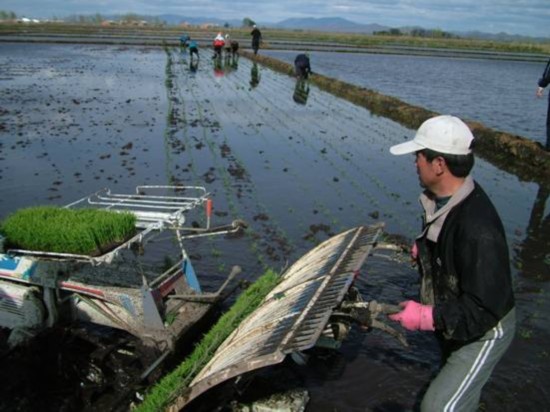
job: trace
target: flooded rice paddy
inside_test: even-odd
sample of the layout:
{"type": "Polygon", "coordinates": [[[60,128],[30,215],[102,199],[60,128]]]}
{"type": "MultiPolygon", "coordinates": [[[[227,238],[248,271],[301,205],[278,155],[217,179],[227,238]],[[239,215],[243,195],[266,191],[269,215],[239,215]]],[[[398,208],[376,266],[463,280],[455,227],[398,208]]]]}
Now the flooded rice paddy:
{"type": "MultiPolygon", "coordinates": [[[[436,112],[453,114],[468,120],[478,121],[491,128],[524,137],[545,144],[546,140],[545,122],[548,98],[535,98],[536,83],[542,75],[546,63],[464,58],[417,56],[379,55],[359,53],[310,52],[312,71],[343,81],[377,91],[383,94],[396,97],[410,104],[426,108],[436,112]]],[[[296,51],[274,51],[270,50],[263,53],[292,64],[296,51]]]]}
{"type": "MultiPolygon", "coordinates": [[[[368,111],[329,94],[241,58],[214,64],[209,51],[202,50],[198,67],[175,49],[83,45],[0,44],[0,219],[17,208],[41,204],[65,204],[105,186],[125,192],[140,184],[178,184],[205,185],[214,198],[214,224],[240,218],[250,224],[245,236],[235,239],[199,239],[186,244],[205,289],[216,290],[233,264],[241,265],[246,279],[254,280],[268,266],[280,271],[319,242],[349,227],[385,221],[387,232],[411,240],[419,227],[418,184],[412,156],[394,157],[387,150],[415,133],[389,120],[371,115],[368,111]]],[[[550,379],[549,341],[550,219],[548,208],[549,188],[527,183],[478,159],[473,174],[493,200],[503,219],[510,246],[519,317],[519,332],[511,348],[483,392],[482,406],[485,411],[545,410],[550,403],[546,382],[550,379]]],[[[292,367],[293,372],[310,393],[309,411],[400,411],[414,408],[416,394],[427,384],[438,363],[437,344],[429,334],[409,333],[409,350],[387,335],[355,330],[338,352],[314,354],[308,367],[292,367]]],[[[357,284],[366,297],[393,303],[417,296],[419,278],[408,265],[371,257],[357,284]]],[[[10,381],[9,371],[2,370],[2,382],[10,381]]]]}

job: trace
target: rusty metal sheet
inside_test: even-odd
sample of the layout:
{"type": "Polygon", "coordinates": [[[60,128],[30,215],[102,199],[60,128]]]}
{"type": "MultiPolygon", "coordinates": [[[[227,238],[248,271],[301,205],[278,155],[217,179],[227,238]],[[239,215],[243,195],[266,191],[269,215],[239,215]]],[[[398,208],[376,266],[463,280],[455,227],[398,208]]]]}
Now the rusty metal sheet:
{"type": "Polygon", "coordinates": [[[194,379],[184,397],[179,398],[176,404],[180,408],[208,389],[226,380],[256,369],[282,362],[286,355],[313,347],[324,329],[334,308],[341,303],[355,276],[382,233],[383,223],[368,227],[362,226],[346,231],[327,240],[303,256],[283,274],[280,282],[255,311],[224,341],[208,364],[194,379]]]}

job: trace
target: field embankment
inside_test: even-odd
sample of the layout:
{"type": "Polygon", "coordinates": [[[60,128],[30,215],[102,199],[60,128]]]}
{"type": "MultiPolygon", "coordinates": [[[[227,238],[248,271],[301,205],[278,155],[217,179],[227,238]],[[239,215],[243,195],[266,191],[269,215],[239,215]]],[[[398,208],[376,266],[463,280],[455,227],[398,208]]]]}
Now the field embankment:
{"type": "MultiPolygon", "coordinates": [[[[550,53],[550,42],[514,42],[453,38],[432,38],[405,36],[391,36],[294,30],[287,30],[262,28],[263,38],[262,48],[273,49],[286,49],[317,50],[362,53],[414,55],[434,55],[438,56],[529,61],[545,61],[550,53]]],[[[111,24],[83,24],[55,23],[33,24],[9,23],[5,22],[0,25],[0,41],[57,42],[114,44],[177,45],[182,33],[187,33],[203,47],[210,45],[217,32],[221,30],[243,45],[250,46],[250,28],[209,28],[166,26],[146,26],[111,24]]]]}

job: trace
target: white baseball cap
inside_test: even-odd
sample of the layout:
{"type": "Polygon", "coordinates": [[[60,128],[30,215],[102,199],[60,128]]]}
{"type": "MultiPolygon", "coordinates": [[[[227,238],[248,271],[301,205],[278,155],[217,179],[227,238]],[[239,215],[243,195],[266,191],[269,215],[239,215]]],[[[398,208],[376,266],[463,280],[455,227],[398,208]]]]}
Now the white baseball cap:
{"type": "Polygon", "coordinates": [[[411,153],[425,149],[430,149],[444,154],[465,155],[470,154],[471,150],[470,146],[474,138],[473,134],[465,123],[459,118],[449,115],[440,115],[427,120],[419,127],[413,140],[412,140],[390,147],[390,152],[395,155],[399,155],[411,153]]]}

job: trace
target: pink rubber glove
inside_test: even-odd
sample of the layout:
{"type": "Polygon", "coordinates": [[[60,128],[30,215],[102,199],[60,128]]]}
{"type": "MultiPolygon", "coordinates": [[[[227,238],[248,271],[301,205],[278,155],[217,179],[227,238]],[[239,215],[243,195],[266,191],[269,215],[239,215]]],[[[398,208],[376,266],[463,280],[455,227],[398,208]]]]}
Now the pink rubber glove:
{"type": "Polygon", "coordinates": [[[410,254],[413,261],[416,261],[418,256],[418,247],[416,241],[412,245],[410,254]]]}
{"type": "Polygon", "coordinates": [[[390,319],[399,322],[405,328],[412,331],[420,330],[427,331],[435,331],[433,320],[433,306],[421,304],[412,300],[401,302],[399,305],[404,308],[401,312],[389,316],[390,319]]]}

